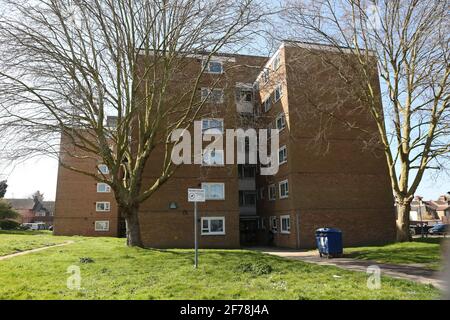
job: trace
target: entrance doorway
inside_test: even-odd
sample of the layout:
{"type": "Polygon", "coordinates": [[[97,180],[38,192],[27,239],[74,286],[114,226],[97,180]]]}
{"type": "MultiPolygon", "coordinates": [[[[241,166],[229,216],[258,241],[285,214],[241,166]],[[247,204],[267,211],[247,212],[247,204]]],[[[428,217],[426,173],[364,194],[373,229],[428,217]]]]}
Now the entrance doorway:
{"type": "Polygon", "coordinates": [[[248,218],[242,219],[241,217],[240,222],[240,241],[242,246],[248,246],[257,245],[258,243],[257,233],[258,231],[258,218],[248,218]]]}

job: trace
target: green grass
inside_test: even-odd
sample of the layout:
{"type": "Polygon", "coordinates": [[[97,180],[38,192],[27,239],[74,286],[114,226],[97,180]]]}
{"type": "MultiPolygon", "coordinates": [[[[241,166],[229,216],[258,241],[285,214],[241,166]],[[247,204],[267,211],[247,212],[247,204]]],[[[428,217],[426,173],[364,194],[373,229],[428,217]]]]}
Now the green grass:
{"type": "Polygon", "coordinates": [[[68,237],[54,237],[51,232],[47,231],[0,231],[0,256],[3,256],[20,252],[24,251],[57,244],[67,241],[68,237]]]}
{"type": "MultiPolygon", "coordinates": [[[[382,288],[378,290],[369,290],[366,285],[367,275],[361,272],[353,272],[330,266],[320,266],[263,254],[259,252],[240,250],[201,250],[199,269],[193,270],[193,250],[157,250],[126,247],[124,240],[115,238],[85,238],[77,237],[77,241],[73,244],[0,261],[0,299],[421,299],[436,299],[439,295],[439,291],[431,286],[386,277],[382,277],[382,288]],[[67,288],[68,270],[69,266],[78,266],[81,272],[81,290],[72,290],[67,288]],[[265,274],[244,271],[243,264],[254,264],[261,263],[270,265],[273,269],[271,273],[265,274]]],[[[14,237],[23,235],[0,234],[0,244],[4,237],[14,237]]],[[[55,237],[55,242],[61,238],[55,237]]]]}
{"type": "Polygon", "coordinates": [[[352,248],[345,248],[344,252],[346,257],[375,261],[380,263],[401,264],[416,264],[427,269],[438,270],[441,268],[441,241],[448,241],[447,239],[437,238],[426,238],[424,239],[415,239],[412,242],[398,243],[381,246],[358,247],[352,248]]]}

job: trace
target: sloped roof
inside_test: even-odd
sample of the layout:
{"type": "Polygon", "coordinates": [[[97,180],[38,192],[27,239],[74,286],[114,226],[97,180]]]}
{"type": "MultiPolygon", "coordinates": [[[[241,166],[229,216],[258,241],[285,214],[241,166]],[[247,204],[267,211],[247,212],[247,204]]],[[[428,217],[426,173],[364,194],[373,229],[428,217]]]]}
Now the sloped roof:
{"type": "Polygon", "coordinates": [[[34,206],[34,200],[32,199],[3,199],[6,201],[15,209],[20,210],[20,209],[31,210],[34,206]]]}

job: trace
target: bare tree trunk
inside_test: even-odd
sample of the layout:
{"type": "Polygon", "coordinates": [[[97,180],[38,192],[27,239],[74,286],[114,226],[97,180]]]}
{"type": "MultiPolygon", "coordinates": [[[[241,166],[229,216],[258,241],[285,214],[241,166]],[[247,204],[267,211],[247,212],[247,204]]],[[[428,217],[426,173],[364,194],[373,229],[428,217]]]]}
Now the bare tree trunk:
{"type": "Polygon", "coordinates": [[[398,201],[397,206],[397,219],[396,224],[397,228],[396,232],[397,236],[397,242],[404,242],[412,240],[411,235],[409,229],[409,218],[411,207],[411,200],[407,199],[403,199],[398,201]]]}
{"type": "Polygon", "coordinates": [[[139,206],[137,205],[127,207],[121,207],[121,212],[125,218],[126,224],[126,230],[127,244],[128,246],[143,247],[142,239],[141,238],[139,218],[138,216],[139,206]]]}

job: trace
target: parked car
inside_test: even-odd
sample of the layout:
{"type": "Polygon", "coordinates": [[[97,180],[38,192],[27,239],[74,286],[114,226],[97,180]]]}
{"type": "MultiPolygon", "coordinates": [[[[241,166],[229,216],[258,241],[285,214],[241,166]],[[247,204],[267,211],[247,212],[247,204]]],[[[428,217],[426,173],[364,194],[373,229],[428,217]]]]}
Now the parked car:
{"type": "Polygon", "coordinates": [[[428,231],[431,234],[444,234],[442,235],[448,234],[450,228],[449,227],[450,225],[448,224],[437,224],[428,231]]]}
{"type": "Polygon", "coordinates": [[[46,230],[46,224],[44,223],[23,223],[22,226],[23,227],[27,228],[29,230],[46,230]]]}

